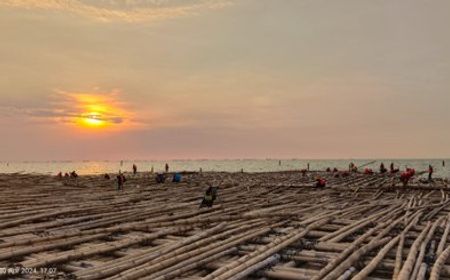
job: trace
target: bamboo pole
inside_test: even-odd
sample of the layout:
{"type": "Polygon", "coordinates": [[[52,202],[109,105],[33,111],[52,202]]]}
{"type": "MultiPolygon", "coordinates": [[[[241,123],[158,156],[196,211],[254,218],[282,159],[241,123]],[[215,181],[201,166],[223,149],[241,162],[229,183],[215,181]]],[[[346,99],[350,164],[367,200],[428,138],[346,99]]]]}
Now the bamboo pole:
{"type": "Polygon", "coordinates": [[[448,246],[438,257],[433,266],[430,275],[430,280],[436,280],[440,279],[440,275],[442,268],[442,267],[450,256],[450,246],[448,246]]]}
{"type": "Polygon", "coordinates": [[[427,225],[424,229],[414,242],[412,246],[405,262],[401,270],[400,271],[397,279],[400,280],[408,280],[413,269],[419,247],[426,236],[431,227],[431,225],[429,221],[427,225]]]}

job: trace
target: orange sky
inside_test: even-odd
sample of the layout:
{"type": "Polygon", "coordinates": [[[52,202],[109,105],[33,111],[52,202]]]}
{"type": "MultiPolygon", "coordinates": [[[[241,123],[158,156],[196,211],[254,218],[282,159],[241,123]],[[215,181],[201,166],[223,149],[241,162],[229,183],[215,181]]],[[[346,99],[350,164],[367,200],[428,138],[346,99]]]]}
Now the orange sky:
{"type": "Polygon", "coordinates": [[[318,1],[232,0],[98,1],[76,0],[70,2],[45,0],[5,0],[0,2],[0,130],[0,160],[218,158],[425,158],[450,156],[450,110],[450,38],[447,34],[450,23],[450,2],[442,0],[430,2],[415,0],[345,1],[318,1]]]}

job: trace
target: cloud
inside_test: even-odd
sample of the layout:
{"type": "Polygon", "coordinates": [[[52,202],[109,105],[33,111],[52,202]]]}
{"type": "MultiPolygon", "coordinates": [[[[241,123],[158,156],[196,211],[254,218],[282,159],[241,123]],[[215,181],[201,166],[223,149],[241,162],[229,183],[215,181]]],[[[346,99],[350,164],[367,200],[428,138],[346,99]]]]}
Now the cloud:
{"type": "Polygon", "coordinates": [[[140,125],[131,109],[129,105],[121,100],[118,92],[96,93],[58,91],[50,97],[50,102],[44,106],[38,107],[4,106],[1,107],[2,116],[19,119],[32,122],[54,124],[66,124],[79,126],[84,124],[95,123],[112,128],[130,128],[140,125]]]}
{"type": "Polygon", "coordinates": [[[0,6],[31,9],[39,9],[52,11],[67,12],[97,20],[109,22],[112,21],[137,22],[167,19],[196,14],[206,10],[219,9],[232,4],[232,0],[142,0],[100,0],[95,5],[92,1],[82,0],[1,0],[0,6]]]}

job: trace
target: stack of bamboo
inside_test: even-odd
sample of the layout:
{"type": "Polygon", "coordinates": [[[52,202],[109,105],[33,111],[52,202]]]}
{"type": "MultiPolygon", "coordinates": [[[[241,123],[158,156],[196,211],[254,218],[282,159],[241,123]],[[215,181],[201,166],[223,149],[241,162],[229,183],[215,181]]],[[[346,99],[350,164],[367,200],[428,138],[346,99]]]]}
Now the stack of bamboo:
{"type": "Polygon", "coordinates": [[[450,229],[450,201],[446,182],[438,179],[433,185],[426,185],[414,180],[409,187],[400,186],[397,178],[387,174],[338,176],[334,173],[312,172],[303,175],[299,172],[247,173],[233,173],[207,172],[186,174],[182,183],[156,184],[148,174],[127,175],[128,180],[123,191],[116,191],[115,181],[96,176],[82,176],[76,179],[60,179],[43,175],[0,175],[0,268],[19,266],[37,271],[29,274],[0,275],[5,278],[35,279],[43,277],[41,269],[47,269],[47,277],[87,279],[223,279],[450,279],[450,247],[448,242],[450,229]],[[218,198],[212,208],[199,208],[200,201],[209,182],[221,182],[218,198]],[[314,188],[317,175],[327,179],[327,187],[323,189],[314,188]]]}

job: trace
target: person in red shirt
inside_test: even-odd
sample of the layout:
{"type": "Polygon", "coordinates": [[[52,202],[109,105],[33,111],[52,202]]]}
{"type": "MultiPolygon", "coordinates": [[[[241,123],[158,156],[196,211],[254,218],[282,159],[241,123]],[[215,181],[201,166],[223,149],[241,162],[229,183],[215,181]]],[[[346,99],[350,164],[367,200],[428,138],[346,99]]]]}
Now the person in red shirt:
{"type": "Polygon", "coordinates": [[[316,183],[316,188],[325,188],[326,186],[326,180],[322,178],[317,178],[316,183]]]}
{"type": "Polygon", "coordinates": [[[429,165],[428,172],[428,181],[432,181],[432,176],[434,172],[434,170],[432,166],[433,165],[429,165]]]}

